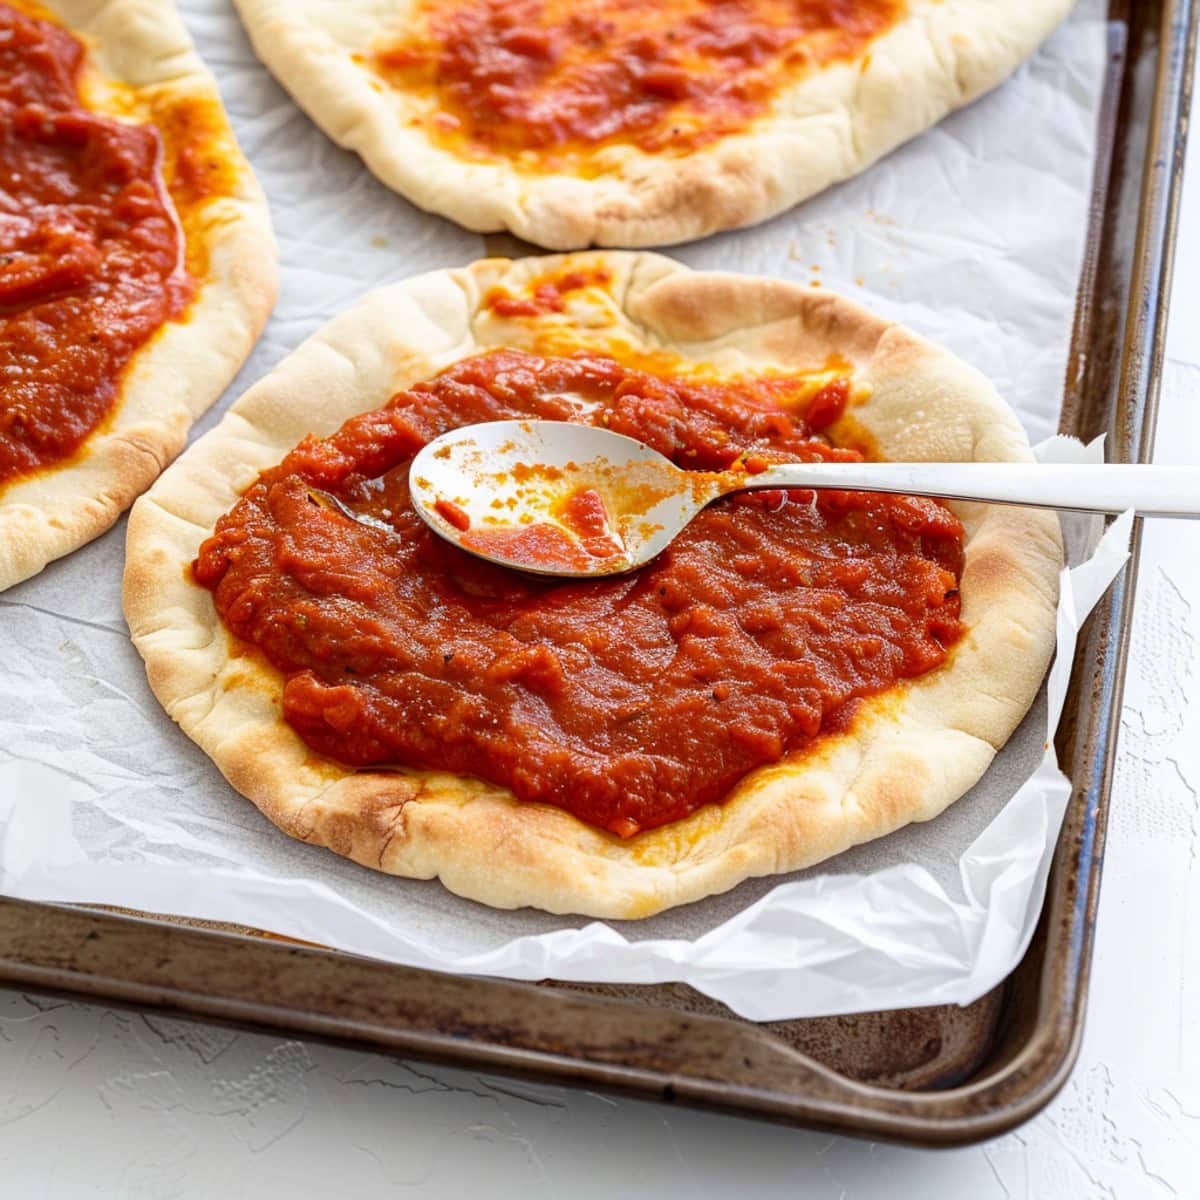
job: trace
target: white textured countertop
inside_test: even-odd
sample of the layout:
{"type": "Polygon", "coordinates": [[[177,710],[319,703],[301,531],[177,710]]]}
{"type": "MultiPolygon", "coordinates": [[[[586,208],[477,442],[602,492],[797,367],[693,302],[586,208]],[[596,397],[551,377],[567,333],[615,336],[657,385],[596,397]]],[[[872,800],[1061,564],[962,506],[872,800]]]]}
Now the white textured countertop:
{"type": "MultiPolygon", "coordinates": [[[[392,1060],[385,1057],[0,992],[0,1197],[107,1197],[374,1196],[627,1197],[674,1195],[830,1198],[972,1197],[1135,1198],[1200,1196],[1200,718],[1200,526],[1156,522],[1146,532],[1098,927],[1087,1032],[1078,1066],[1060,1097],[1034,1122],[988,1145],[947,1152],[912,1151],[392,1060]]],[[[1200,151],[1185,196],[1156,460],[1200,464],[1200,151]]]]}

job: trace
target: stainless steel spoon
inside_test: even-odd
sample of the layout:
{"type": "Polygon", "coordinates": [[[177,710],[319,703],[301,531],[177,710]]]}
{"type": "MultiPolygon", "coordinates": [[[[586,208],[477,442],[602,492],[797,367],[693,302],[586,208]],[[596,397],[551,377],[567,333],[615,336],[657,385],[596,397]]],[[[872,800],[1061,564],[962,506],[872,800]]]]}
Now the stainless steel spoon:
{"type": "Polygon", "coordinates": [[[588,578],[630,571],[659,555],[704,506],[720,496],[747,490],[831,489],[892,493],[1111,514],[1131,508],[1146,516],[1200,517],[1200,468],[1129,465],[1074,465],[1006,463],[822,463],[773,465],[758,471],[687,472],[642,443],[597,426],[551,421],[518,420],[485,423],[453,430],[426,445],[410,465],[410,488],[415,509],[436,533],[487,560],[534,573],[588,578]]]}

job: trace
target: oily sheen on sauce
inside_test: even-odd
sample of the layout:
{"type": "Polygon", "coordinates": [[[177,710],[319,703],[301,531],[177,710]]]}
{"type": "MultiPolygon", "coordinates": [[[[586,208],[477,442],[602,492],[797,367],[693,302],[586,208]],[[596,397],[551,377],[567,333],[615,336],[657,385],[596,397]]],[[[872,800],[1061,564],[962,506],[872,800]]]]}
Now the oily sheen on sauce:
{"type": "Polygon", "coordinates": [[[694,469],[723,470],[740,461],[856,458],[820,435],[846,402],[847,384],[773,378],[720,382],[651,375],[597,355],[550,358],[503,349],[466,359],[321,439],[309,437],[252,485],[204,543],[193,568],[232,634],[255,646],[284,675],[283,716],[312,749],[348,765],[397,764],[452,771],[509,787],[522,800],[550,803],[621,837],[658,826],[722,799],[747,772],[804,748],[852,720],[857,701],[940,665],[960,632],[958,590],[963,527],[945,507],[920,498],[837,493],[753,493],[711,505],[656,561],[630,576],[564,584],[490,565],[434,536],[409,505],[407,465],[425,442],[456,426],[514,417],[602,421],[694,469]],[[339,503],[315,503],[314,490],[339,503]]]}
{"type": "Polygon", "coordinates": [[[64,29],[0,4],[0,317],[0,486],[70,457],[105,420],[118,396],[122,374],[133,356],[165,322],[184,311],[195,285],[182,266],[183,236],[160,179],[161,139],[153,127],[120,122],[86,109],[79,98],[78,81],[84,54],[81,43],[64,29]]]}

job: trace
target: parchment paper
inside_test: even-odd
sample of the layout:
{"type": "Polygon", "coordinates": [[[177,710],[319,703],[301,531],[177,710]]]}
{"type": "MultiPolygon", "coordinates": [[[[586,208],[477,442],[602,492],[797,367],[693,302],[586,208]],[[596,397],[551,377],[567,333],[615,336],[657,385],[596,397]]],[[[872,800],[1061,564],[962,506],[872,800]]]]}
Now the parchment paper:
{"type": "MultiPolygon", "coordinates": [[[[438,969],[534,978],[630,982],[685,981],[756,1020],[974,1000],[1011,970],[1031,934],[1069,787],[1044,748],[1056,721],[1066,677],[1057,677],[980,784],[938,819],[845,854],[821,869],[745,884],[730,893],[644,921],[610,926],[526,911],[500,912],[451,896],[439,884],[386,878],[282,836],[226,785],[208,759],[173,726],[152,696],[119,612],[124,526],[0,597],[0,892],[30,899],[104,903],[247,924],[360,953],[438,969]]],[[[669,251],[691,265],[771,274],[833,288],[947,345],[991,375],[1037,441],[1055,429],[1084,239],[1105,48],[1102,0],[1083,0],[1067,25],[1007,84],[853,181],[766,225],[669,251]]],[[[208,429],[231,399],[339,310],[376,286],[422,270],[468,262],[486,252],[484,239],[414,209],[377,184],[358,162],[323,138],[257,64],[226,0],[183,0],[182,9],[202,53],[217,73],[235,125],[271,201],[282,257],[283,296],[268,331],[228,396],[197,428],[208,429]]],[[[1074,629],[1124,562],[1129,520],[1121,519],[1092,558],[1064,577],[1058,661],[1068,664],[1074,629]]],[[[1051,457],[1076,457],[1082,449],[1058,439],[1042,451],[1051,457]]]]}

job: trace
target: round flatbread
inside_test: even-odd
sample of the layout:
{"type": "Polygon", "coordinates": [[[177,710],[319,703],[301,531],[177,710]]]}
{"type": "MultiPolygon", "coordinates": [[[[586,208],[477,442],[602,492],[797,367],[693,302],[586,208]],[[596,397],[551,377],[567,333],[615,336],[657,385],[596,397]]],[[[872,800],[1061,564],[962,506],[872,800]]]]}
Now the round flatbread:
{"type": "Polygon", "coordinates": [[[104,532],[183,447],[191,423],[220,396],[256,342],[274,304],[277,288],[276,253],[265,199],[233,136],[212,76],[200,61],[170,0],[49,0],[45,3],[20,0],[9,7],[68,31],[86,50],[77,86],[85,108],[122,122],[155,127],[161,136],[161,179],[182,234],[182,265],[191,279],[190,299],[132,355],[119,377],[119,391],[107,415],[73,455],[0,484],[0,590],[26,578],[104,532]]]}
{"type": "Polygon", "coordinates": [[[862,170],[1006,78],[1067,15],[1071,0],[863,0],[843,5],[817,0],[670,0],[654,5],[618,0],[519,2],[478,0],[235,0],[258,54],[314,121],[338,144],[358,152],[379,179],[419,206],[483,233],[505,229],[546,248],[666,245],[761,221],[862,170]]]}
{"type": "Polygon", "coordinates": [[[974,784],[1031,706],[1052,653],[1061,547],[1056,517],[1045,512],[974,504],[953,505],[966,530],[960,586],[965,633],[941,667],[864,702],[848,728],[742,778],[722,803],[622,840],[552,805],[520,802],[506,789],[441,771],[349,769],[312,751],[282,718],[283,676],[224,629],[210,593],[187,570],[217,520],[250,484],[309,433],[327,437],[351,416],[377,408],[397,392],[489,347],[516,347],[548,354],[583,349],[627,360],[669,362],[735,378],[751,373],[806,372],[834,360],[856,389],[852,428],[888,459],[921,461],[1023,461],[1031,454],[1017,419],[978,372],[931,344],[833,294],[768,279],[691,271],[670,259],[650,254],[596,252],[558,258],[489,261],[418,277],[375,293],[310,339],[235,403],[220,425],[194,445],[136,505],[130,515],[124,595],[126,617],[154,690],[170,715],[211,756],[231,783],[287,833],[388,873],[440,880],[453,891],[498,907],[529,906],[610,918],[636,918],[729,889],[745,878],[800,869],[914,821],[931,819],[974,784]],[[553,279],[571,279],[570,290],[544,291],[553,279]]]}

